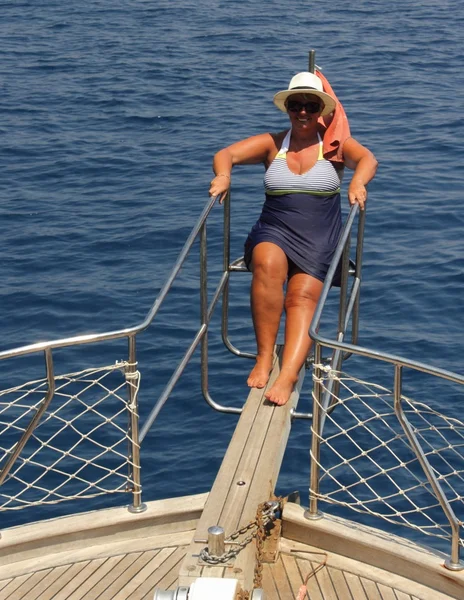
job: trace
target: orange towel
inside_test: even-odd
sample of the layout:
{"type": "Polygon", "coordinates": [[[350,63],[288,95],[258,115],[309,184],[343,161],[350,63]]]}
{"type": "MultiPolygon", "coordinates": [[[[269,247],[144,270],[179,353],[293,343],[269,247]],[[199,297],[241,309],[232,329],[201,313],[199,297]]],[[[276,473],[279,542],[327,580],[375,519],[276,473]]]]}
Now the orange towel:
{"type": "Polygon", "coordinates": [[[320,71],[316,70],[315,73],[323,82],[323,91],[331,95],[336,100],[337,104],[335,110],[331,114],[324,117],[320,117],[319,122],[325,128],[323,142],[323,150],[324,158],[334,162],[343,162],[343,143],[351,136],[349,123],[344,108],[332,89],[331,85],[325,77],[320,71]]]}

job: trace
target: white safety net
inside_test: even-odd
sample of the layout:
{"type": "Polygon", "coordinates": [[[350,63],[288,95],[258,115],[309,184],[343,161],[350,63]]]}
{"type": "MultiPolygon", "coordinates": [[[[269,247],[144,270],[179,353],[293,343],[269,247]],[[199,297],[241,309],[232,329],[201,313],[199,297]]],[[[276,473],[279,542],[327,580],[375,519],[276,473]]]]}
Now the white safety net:
{"type": "MultiPolygon", "coordinates": [[[[110,366],[90,369],[75,373],[55,377],[55,392],[50,404],[13,464],[0,489],[0,510],[15,510],[38,504],[52,504],[75,498],[89,498],[108,493],[125,492],[132,490],[134,483],[130,475],[135,467],[130,461],[131,442],[129,422],[136,405],[129,402],[128,386],[132,386],[136,397],[140,381],[139,373],[127,374],[128,363],[117,363],[110,366]]],[[[0,466],[3,471],[34,416],[43,404],[48,387],[47,381],[43,379],[0,391],[0,466]]]]}
{"type": "MultiPolygon", "coordinates": [[[[393,393],[381,386],[321,366],[323,373],[321,380],[323,390],[334,408],[326,413],[320,448],[320,489],[317,497],[326,502],[342,505],[355,511],[376,517],[397,525],[410,527],[426,535],[449,539],[452,533],[448,520],[395,413],[393,393]]],[[[405,416],[450,506],[461,523],[464,517],[464,423],[456,418],[447,417],[424,403],[402,396],[402,404],[405,416]]]]}

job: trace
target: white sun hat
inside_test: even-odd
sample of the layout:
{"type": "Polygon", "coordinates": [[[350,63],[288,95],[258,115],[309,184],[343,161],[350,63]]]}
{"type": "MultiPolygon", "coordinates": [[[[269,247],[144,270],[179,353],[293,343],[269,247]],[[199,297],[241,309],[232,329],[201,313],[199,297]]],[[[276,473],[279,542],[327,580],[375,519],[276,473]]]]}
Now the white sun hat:
{"type": "Polygon", "coordinates": [[[321,79],[315,74],[308,72],[300,72],[293,77],[290,82],[287,90],[283,90],[274,95],[273,102],[282,112],[288,112],[285,104],[286,100],[292,95],[299,94],[310,94],[319,97],[325,105],[321,112],[321,116],[330,114],[336,108],[336,102],[334,98],[323,91],[323,85],[321,79]]]}

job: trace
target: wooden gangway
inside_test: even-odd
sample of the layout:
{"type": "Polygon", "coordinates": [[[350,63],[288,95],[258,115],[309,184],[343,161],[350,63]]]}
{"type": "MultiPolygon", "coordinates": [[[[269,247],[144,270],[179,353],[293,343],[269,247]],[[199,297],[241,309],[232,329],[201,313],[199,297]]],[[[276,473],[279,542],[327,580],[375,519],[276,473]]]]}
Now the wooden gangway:
{"type": "MultiPolygon", "coordinates": [[[[299,394],[304,378],[304,367],[300,373],[299,381],[288,403],[283,406],[278,406],[264,399],[265,390],[252,389],[249,395],[213,486],[197,528],[194,539],[183,562],[179,577],[180,585],[189,586],[198,577],[206,576],[219,577],[232,577],[239,580],[243,589],[247,590],[252,589],[255,564],[255,544],[248,544],[229,567],[201,565],[196,557],[205,546],[204,540],[208,538],[208,528],[216,525],[223,528],[226,538],[255,520],[258,505],[271,499],[275,488],[290,431],[291,423],[290,411],[297,406],[299,394]]],[[[271,375],[268,385],[272,385],[280,371],[281,348],[278,346],[271,375]]]]}

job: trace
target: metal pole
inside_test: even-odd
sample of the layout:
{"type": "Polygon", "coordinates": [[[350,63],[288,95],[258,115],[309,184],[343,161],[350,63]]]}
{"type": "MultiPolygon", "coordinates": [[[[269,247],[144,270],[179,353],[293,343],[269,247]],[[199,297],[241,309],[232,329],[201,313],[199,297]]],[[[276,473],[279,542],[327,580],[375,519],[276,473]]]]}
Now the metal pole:
{"type": "Polygon", "coordinates": [[[204,223],[200,231],[200,313],[201,327],[206,326],[206,330],[201,341],[201,384],[204,395],[209,395],[208,390],[208,309],[207,286],[207,246],[206,223],[204,223]]]}
{"type": "Polygon", "coordinates": [[[315,51],[313,48],[309,53],[309,61],[308,70],[310,73],[314,73],[315,69],[315,51]]]}
{"type": "Polygon", "coordinates": [[[423,452],[411,426],[402,409],[402,366],[398,364],[395,365],[394,386],[394,406],[397,417],[426,476],[450,524],[452,533],[451,552],[451,556],[445,561],[444,566],[450,570],[458,571],[464,569],[464,563],[460,561],[460,522],[456,517],[439,483],[427,458],[423,452]]]}
{"type": "Polygon", "coordinates": [[[364,243],[364,231],[366,215],[366,207],[364,210],[359,212],[359,216],[357,238],[355,275],[356,281],[359,281],[359,288],[356,292],[356,298],[353,309],[352,324],[352,343],[356,344],[358,339],[359,325],[359,315],[360,293],[360,285],[362,277],[363,241],[364,243]]]}
{"type": "Polygon", "coordinates": [[[321,379],[322,373],[319,366],[322,361],[322,348],[320,344],[316,343],[315,348],[315,354],[314,383],[313,388],[314,392],[312,430],[310,487],[309,494],[309,510],[304,513],[305,518],[313,520],[322,518],[322,513],[318,511],[317,502],[317,496],[319,492],[320,454],[320,441],[321,433],[320,429],[322,388],[321,379]]]}
{"type": "Polygon", "coordinates": [[[341,271],[340,294],[339,312],[338,329],[338,334],[342,333],[344,338],[345,332],[345,322],[347,306],[348,278],[350,249],[351,245],[351,232],[350,235],[347,239],[344,248],[341,261],[342,265],[341,271]]]}
{"type": "Polygon", "coordinates": [[[24,447],[27,443],[48,407],[54,396],[55,388],[54,369],[52,351],[49,347],[44,353],[45,358],[48,389],[41,406],[37,411],[24,432],[21,438],[14,447],[14,450],[6,462],[0,473],[0,485],[2,485],[24,447]]]}
{"type": "MultiPolygon", "coordinates": [[[[224,204],[223,240],[223,271],[228,273],[230,266],[230,190],[225,197],[224,204]]],[[[222,299],[222,320],[221,324],[222,328],[222,336],[223,342],[230,350],[230,344],[228,338],[228,321],[229,299],[229,278],[228,278],[223,290],[222,299]]]]}
{"type": "Polygon", "coordinates": [[[222,311],[221,330],[223,343],[228,350],[235,355],[240,357],[254,359],[256,358],[256,354],[241,351],[232,344],[228,335],[229,311],[229,285],[231,268],[230,259],[230,233],[231,211],[231,195],[229,191],[224,201],[224,216],[223,235],[224,239],[223,258],[223,269],[224,273],[227,277],[222,296],[222,311]]]}
{"type": "Polygon", "coordinates": [[[133,504],[128,506],[128,511],[132,513],[140,513],[145,511],[147,507],[141,500],[141,474],[140,453],[138,407],[138,390],[139,374],[136,367],[136,341],[135,336],[128,337],[129,355],[129,364],[126,371],[126,378],[128,387],[129,399],[129,465],[129,478],[132,478],[133,484],[133,504]]]}

